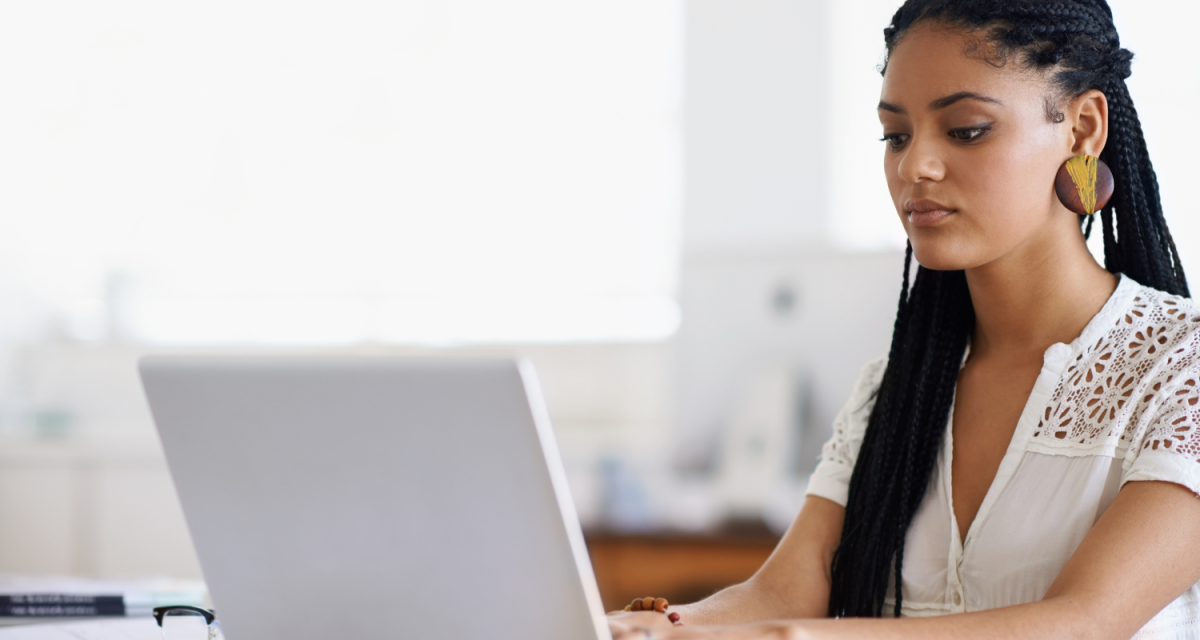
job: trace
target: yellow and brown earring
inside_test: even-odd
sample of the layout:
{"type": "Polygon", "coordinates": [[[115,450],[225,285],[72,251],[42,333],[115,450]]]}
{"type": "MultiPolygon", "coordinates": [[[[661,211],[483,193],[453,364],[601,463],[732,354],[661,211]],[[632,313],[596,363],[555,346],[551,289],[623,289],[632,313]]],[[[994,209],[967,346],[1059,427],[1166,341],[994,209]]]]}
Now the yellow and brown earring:
{"type": "Polygon", "coordinates": [[[1086,155],[1078,155],[1069,159],[1060,167],[1055,180],[1055,189],[1058,197],[1065,207],[1079,215],[1091,215],[1105,206],[1112,195],[1114,187],[1114,180],[1111,172],[1107,165],[1097,157],[1086,155]]]}

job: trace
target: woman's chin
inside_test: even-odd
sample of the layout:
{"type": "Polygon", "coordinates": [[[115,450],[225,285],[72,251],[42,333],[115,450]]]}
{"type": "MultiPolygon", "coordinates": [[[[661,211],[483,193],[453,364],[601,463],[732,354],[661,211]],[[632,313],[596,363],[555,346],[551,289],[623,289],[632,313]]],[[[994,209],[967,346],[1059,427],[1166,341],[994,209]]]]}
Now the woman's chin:
{"type": "Polygon", "coordinates": [[[914,258],[921,266],[931,270],[940,271],[951,271],[968,269],[982,263],[973,252],[963,251],[961,247],[946,246],[948,243],[935,242],[929,243],[913,242],[913,249],[914,258]]]}

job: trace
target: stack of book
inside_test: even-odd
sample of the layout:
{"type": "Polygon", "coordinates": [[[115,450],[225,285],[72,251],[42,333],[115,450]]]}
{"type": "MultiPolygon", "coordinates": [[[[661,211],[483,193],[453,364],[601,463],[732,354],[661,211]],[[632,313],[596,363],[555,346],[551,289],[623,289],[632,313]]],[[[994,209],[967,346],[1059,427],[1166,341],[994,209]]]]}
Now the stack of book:
{"type": "Polygon", "coordinates": [[[206,606],[207,591],[203,582],[162,578],[131,580],[103,580],[63,577],[33,577],[0,575],[0,625],[28,623],[32,617],[41,620],[72,618],[134,616],[150,616],[153,607],[175,605],[206,606]]]}

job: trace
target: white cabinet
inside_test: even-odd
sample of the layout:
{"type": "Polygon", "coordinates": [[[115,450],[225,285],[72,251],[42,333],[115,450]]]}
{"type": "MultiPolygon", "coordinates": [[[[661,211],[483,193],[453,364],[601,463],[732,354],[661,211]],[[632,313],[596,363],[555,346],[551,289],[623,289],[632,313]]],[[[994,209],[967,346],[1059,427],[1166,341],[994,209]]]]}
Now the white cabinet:
{"type": "Polygon", "coordinates": [[[160,452],[150,443],[89,443],[85,441],[42,441],[0,438],[0,573],[39,574],[67,574],[101,577],[164,575],[182,578],[201,578],[201,573],[171,480],[160,452]]]}
{"type": "Polygon", "coordinates": [[[7,573],[69,573],[72,569],[73,478],[70,466],[59,462],[44,464],[10,463],[6,460],[0,467],[0,571],[7,573]]]}

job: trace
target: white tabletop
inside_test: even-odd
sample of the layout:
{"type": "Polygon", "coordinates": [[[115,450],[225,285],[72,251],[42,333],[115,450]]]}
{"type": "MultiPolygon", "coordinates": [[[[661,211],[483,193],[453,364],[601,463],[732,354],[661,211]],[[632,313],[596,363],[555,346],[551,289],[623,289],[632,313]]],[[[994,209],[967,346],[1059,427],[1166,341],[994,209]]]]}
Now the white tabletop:
{"type": "Polygon", "coordinates": [[[153,618],[145,617],[112,619],[75,622],[38,623],[0,628],[0,640],[163,640],[160,631],[153,618]]]}

